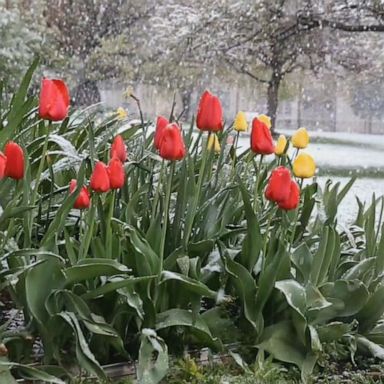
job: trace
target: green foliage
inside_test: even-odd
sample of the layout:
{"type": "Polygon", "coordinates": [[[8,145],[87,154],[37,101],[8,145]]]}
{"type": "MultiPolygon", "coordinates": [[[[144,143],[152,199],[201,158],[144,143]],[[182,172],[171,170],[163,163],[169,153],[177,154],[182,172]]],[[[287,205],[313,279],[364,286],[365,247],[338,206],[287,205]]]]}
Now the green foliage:
{"type": "MultiPolygon", "coordinates": [[[[140,383],[159,383],[168,371],[168,353],[180,355],[188,348],[208,347],[217,352],[223,352],[228,344],[240,346],[234,357],[241,368],[249,373],[256,356],[261,383],[269,378],[263,367],[274,359],[297,366],[306,382],[328,345],[337,345],[347,350],[352,362],[359,353],[367,353],[384,360],[383,312],[384,227],[383,222],[384,200],[374,196],[368,208],[360,203],[356,223],[345,229],[337,224],[337,208],[354,181],[342,186],[328,182],[322,191],[316,182],[303,187],[300,207],[294,212],[283,212],[263,197],[270,170],[286,160],[277,158],[265,163],[247,152],[237,155],[235,149],[224,146],[218,155],[207,150],[206,136],[193,134],[193,125],[184,133],[188,154],[184,160],[171,164],[161,160],[152,148],[153,135],[146,133],[150,123],[126,124],[115,116],[103,117],[91,109],[76,112],[61,123],[45,123],[36,114],[37,99],[27,93],[35,62],[11,100],[2,102],[0,114],[0,148],[11,138],[22,145],[26,155],[25,179],[16,182],[10,179],[0,180],[0,255],[3,265],[0,282],[2,290],[24,314],[24,325],[13,332],[4,327],[0,336],[8,351],[8,360],[3,360],[4,375],[26,376],[51,380],[74,380],[74,366],[103,380],[107,379],[101,365],[114,361],[139,360],[138,374],[140,383]],[[122,134],[129,148],[129,160],[125,165],[127,181],[122,190],[92,195],[92,206],[83,212],[72,208],[82,185],[88,183],[95,160],[108,161],[111,140],[118,132],[122,134]],[[41,369],[31,368],[31,346],[26,340],[41,339],[44,353],[41,369]],[[71,194],[67,193],[71,178],[78,179],[78,188],[71,194]]],[[[200,379],[201,368],[186,361],[183,370],[188,372],[190,382],[200,379]]],[[[225,143],[230,130],[219,133],[220,143],[225,143]]]]}

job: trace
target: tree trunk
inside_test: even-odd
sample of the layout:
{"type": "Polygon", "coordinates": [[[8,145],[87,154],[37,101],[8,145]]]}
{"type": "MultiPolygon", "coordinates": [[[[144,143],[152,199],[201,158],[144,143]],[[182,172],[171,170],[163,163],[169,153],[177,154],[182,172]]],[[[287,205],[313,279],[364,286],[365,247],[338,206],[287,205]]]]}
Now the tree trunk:
{"type": "Polygon", "coordinates": [[[75,90],[74,95],[74,105],[79,106],[87,106],[101,102],[101,97],[96,81],[90,80],[85,80],[79,84],[75,90]]]}
{"type": "Polygon", "coordinates": [[[181,93],[182,104],[183,112],[183,119],[186,121],[188,121],[190,113],[191,101],[191,91],[189,90],[183,90],[181,93]]]}
{"type": "Polygon", "coordinates": [[[278,102],[278,96],[281,78],[279,73],[273,73],[271,79],[268,83],[267,96],[267,113],[268,115],[271,119],[271,129],[273,135],[275,132],[275,126],[277,114],[278,102]]]}

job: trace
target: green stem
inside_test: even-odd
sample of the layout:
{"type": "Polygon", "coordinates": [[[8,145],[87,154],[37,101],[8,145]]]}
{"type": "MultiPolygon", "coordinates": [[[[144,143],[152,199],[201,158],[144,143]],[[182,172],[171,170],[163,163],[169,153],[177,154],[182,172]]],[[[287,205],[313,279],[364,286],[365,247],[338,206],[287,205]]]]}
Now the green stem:
{"type": "Polygon", "coordinates": [[[158,183],[157,185],[155,194],[152,205],[152,217],[153,219],[156,215],[156,211],[159,198],[160,194],[160,190],[163,178],[164,170],[164,160],[163,158],[161,165],[160,173],[158,183]]]}
{"type": "Polygon", "coordinates": [[[266,260],[266,255],[268,240],[268,235],[272,220],[276,213],[277,209],[276,207],[271,207],[271,209],[268,216],[266,229],[265,233],[265,237],[263,247],[263,255],[262,253],[263,260],[263,264],[262,270],[264,270],[264,268],[266,260]]]}
{"type": "MultiPolygon", "coordinates": [[[[295,213],[293,222],[293,226],[290,240],[289,245],[289,250],[290,252],[293,245],[295,237],[296,229],[299,213],[299,211],[300,205],[295,209],[295,213]]],[[[300,194],[301,192],[301,191],[303,183],[303,179],[300,179],[299,184],[300,194]]]]}
{"type": "Polygon", "coordinates": [[[170,202],[172,187],[172,182],[173,176],[175,169],[175,161],[172,161],[169,173],[167,182],[165,198],[164,217],[163,227],[161,240],[160,247],[160,255],[159,272],[158,276],[159,280],[163,269],[164,254],[165,249],[165,245],[167,230],[169,214],[170,202]]]}
{"type": "Polygon", "coordinates": [[[187,218],[185,225],[184,239],[184,248],[186,249],[190,238],[194,221],[199,200],[200,200],[201,191],[206,167],[207,157],[209,153],[208,149],[208,145],[209,137],[211,133],[209,131],[208,139],[204,148],[202,156],[201,168],[199,174],[197,186],[197,190],[194,196],[190,210],[190,214],[187,218]]]}
{"type": "Polygon", "coordinates": [[[237,153],[239,137],[240,132],[238,130],[237,132],[233,146],[234,150],[233,164],[232,169],[232,178],[234,177],[235,173],[236,166],[237,160],[237,153]]]}
{"type": "Polygon", "coordinates": [[[112,227],[111,222],[114,212],[114,205],[116,193],[116,189],[111,192],[111,198],[109,204],[109,209],[106,224],[106,249],[108,258],[112,258],[112,227]]]}
{"type": "Polygon", "coordinates": [[[259,207],[258,202],[258,192],[260,181],[261,171],[262,163],[264,156],[265,155],[260,155],[260,158],[258,166],[256,172],[256,178],[254,194],[254,203],[255,211],[258,211],[259,207]]]}
{"type": "Polygon", "coordinates": [[[88,252],[89,248],[93,235],[93,231],[95,220],[96,207],[94,203],[92,201],[92,204],[87,216],[88,218],[88,223],[87,228],[83,237],[80,242],[79,259],[82,259],[87,257],[88,252]]]}
{"type": "Polygon", "coordinates": [[[52,122],[49,122],[48,131],[45,137],[44,143],[43,146],[42,153],[38,169],[35,180],[35,183],[32,195],[31,204],[32,205],[34,205],[36,200],[39,184],[45,161],[49,138],[49,133],[52,126],[52,122]]]}

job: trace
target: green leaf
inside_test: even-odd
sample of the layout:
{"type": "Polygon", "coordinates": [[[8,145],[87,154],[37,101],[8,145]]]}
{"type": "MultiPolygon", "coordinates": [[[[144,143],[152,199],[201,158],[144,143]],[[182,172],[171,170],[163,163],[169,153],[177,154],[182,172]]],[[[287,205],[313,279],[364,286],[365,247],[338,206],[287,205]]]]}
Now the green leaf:
{"type": "Polygon", "coordinates": [[[284,295],[289,305],[295,310],[305,319],[306,305],[306,292],[304,287],[294,280],[284,280],[282,281],[278,281],[275,285],[277,289],[281,291],[284,295]]]}
{"type": "Polygon", "coordinates": [[[9,370],[13,368],[17,368],[20,373],[22,377],[28,380],[38,380],[45,383],[60,384],[65,384],[64,381],[43,371],[42,369],[38,369],[34,367],[23,364],[20,364],[6,361],[4,358],[0,358],[0,379],[2,384],[16,384],[16,380],[12,376],[9,371],[9,370]]]}
{"type": "Polygon", "coordinates": [[[163,379],[167,372],[169,364],[168,357],[168,351],[166,343],[161,338],[157,336],[156,332],[152,329],[144,328],[141,333],[141,343],[139,352],[138,377],[138,383],[143,384],[157,384],[163,379]]]}
{"type": "Polygon", "coordinates": [[[244,204],[244,210],[247,222],[247,233],[245,238],[243,241],[242,251],[240,255],[240,263],[244,266],[250,271],[252,271],[257,262],[259,258],[263,243],[263,238],[262,238],[258,219],[253,209],[250,198],[246,189],[243,183],[238,176],[237,182],[238,181],[242,197],[244,204]]]}
{"type": "Polygon", "coordinates": [[[163,271],[161,274],[161,280],[160,285],[169,280],[179,281],[182,287],[190,291],[199,295],[215,299],[217,295],[217,293],[209,289],[206,285],[201,282],[191,278],[184,275],[169,271],[163,271]]]}
{"type": "Polygon", "coordinates": [[[76,282],[91,279],[98,277],[105,276],[109,276],[119,274],[125,274],[130,271],[125,265],[121,264],[115,260],[107,259],[99,259],[95,258],[93,259],[82,259],[75,265],[66,269],[64,273],[66,277],[65,285],[70,285],[76,282]]]}
{"type": "Polygon", "coordinates": [[[95,375],[99,378],[106,380],[106,376],[103,370],[93,354],[89,348],[88,343],[87,343],[78,321],[74,314],[70,312],[62,312],[57,315],[64,319],[68,325],[72,328],[76,337],[76,356],[77,360],[81,367],[90,373],[95,375]]]}
{"type": "Polygon", "coordinates": [[[122,278],[118,277],[113,277],[103,285],[97,288],[93,289],[82,295],[82,298],[86,300],[100,297],[117,290],[122,288],[129,287],[135,284],[149,281],[157,277],[157,274],[152,276],[138,277],[137,278],[131,277],[122,278]]]}
{"type": "Polygon", "coordinates": [[[48,244],[53,237],[57,236],[61,233],[64,228],[68,214],[73,207],[78,194],[83,185],[85,170],[85,162],[83,161],[78,172],[77,187],[75,191],[67,196],[60,208],[58,210],[53,221],[52,221],[41,242],[41,246],[48,244]]]}
{"type": "Polygon", "coordinates": [[[304,347],[298,342],[292,323],[288,321],[283,321],[265,328],[261,339],[257,346],[260,349],[266,350],[276,358],[281,361],[295,364],[301,369],[305,360],[306,352],[304,347]]]}
{"type": "Polygon", "coordinates": [[[236,289],[236,293],[240,298],[244,310],[244,314],[247,320],[252,324],[255,329],[258,329],[259,314],[255,308],[255,304],[257,291],[254,279],[250,273],[245,267],[231,259],[224,245],[219,242],[219,246],[226,271],[229,275],[229,278],[236,289]]]}
{"type": "Polygon", "coordinates": [[[307,282],[310,276],[311,272],[311,268],[313,261],[313,256],[307,244],[302,242],[295,250],[291,255],[291,259],[292,261],[300,272],[303,278],[303,282],[307,282]]]}
{"type": "Polygon", "coordinates": [[[363,332],[368,330],[374,326],[378,322],[382,316],[384,312],[384,284],[381,284],[372,295],[371,295],[366,303],[356,316],[359,323],[359,330],[363,332]]]}

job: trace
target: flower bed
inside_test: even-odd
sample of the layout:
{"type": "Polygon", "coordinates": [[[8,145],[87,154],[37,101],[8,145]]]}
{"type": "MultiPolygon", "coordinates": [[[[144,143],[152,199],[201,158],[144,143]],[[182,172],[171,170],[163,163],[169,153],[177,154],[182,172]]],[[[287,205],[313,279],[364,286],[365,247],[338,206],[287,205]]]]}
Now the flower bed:
{"type": "Polygon", "coordinates": [[[0,157],[0,233],[2,269],[0,285],[15,307],[23,312],[24,324],[10,330],[6,322],[1,328],[1,375],[12,384],[15,377],[35,378],[53,383],[63,383],[76,377],[75,367],[101,379],[107,378],[103,365],[138,359],[138,382],[157,383],[167,374],[170,354],[179,355],[189,348],[206,348],[225,354],[228,344],[239,345],[234,359],[245,371],[248,364],[267,356],[297,367],[306,381],[327,347],[347,351],[352,361],[356,355],[368,353],[379,358],[384,358],[382,317],[384,310],[384,237],[382,233],[383,199],[374,197],[368,208],[361,204],[354,224],[347,229],[337,225],[337,208],[354,181],[342,187],[329,181],[323,189],[311,181],[316,167],[313,159],[304,151],[310,142],[306,129],[300,129],[290,138],[281,137],[273,143],[268,116],[253,119],[250,129],[250,147],[242,153],[237,152],[238,139],[249,126],[241,112],[231,125],[224,126],[220,99],[206,91],[202,96],[196,118],[199,135],[193,135],[194,123],[182,130],[172,107],[170,118],[158,117],[155,134],[148,134],[149,121],[126,125],[128,117],[121,113],[102,119],[91,108],[68,115],[69,101],[68,90],[62,81],[44,79],[40,98],[28,94],[28,86],[34,70],[33,66],[12,98],[3,97],[0,114],[0,147],[5,151],[0,157]],[[41,340],[44,353],[39,369],[33,366],[32,347],[36,339],[41,340]],[[287,149],[294,146],[294,156],[287,156],[287,149]]]}

